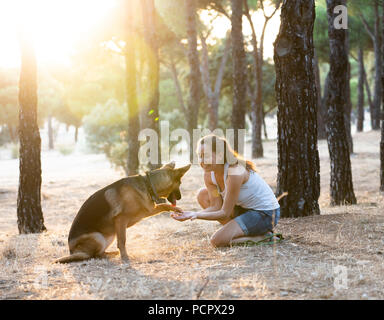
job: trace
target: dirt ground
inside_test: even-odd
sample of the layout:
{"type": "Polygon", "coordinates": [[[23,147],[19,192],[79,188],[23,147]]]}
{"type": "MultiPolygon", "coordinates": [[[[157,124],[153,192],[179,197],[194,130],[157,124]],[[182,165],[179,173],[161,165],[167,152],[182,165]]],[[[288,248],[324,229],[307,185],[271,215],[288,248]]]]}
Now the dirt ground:
{"type": "MultiPolygon", "coordinates": [[[[78,210],[87,197],[100,188],[120,178],[122,174],[112,169],[103,155],[83,154],[76,153],[65,157],[55,151],[44,151],[42,157],[43,173],[42,202],[47,232],[42,234],[17,235],[16,206],[18,179],[18,160],[0,160],[0,299],[384,299],[384,202],[379,190],[379,132],[367,132],[354,135],[355,153],[352,157],[353,179],[358,204],[353,206],[329,207],[329,163],[326,141],[319,142],[321,166],[321,216],[280,220],[277,229],[286,239],[283,243],[262,246],[215,249],[210,246],[209,238],[219,227],[219,223],[206,221],[189,221],[182,223],[175,221],[165,214],[147,219],[127,230],[127,245],[130,263],[123,265],[118,256],[110,259],[101,259],[64,265],[52,264],[53,260],[68,253],[67,237],[71,223],[78,210]]],[[[201,169],[194,165],[183,179],[182,192],[183,198],[177,205],[187,210],[198,209],[196,198],[197,191],[203,184],[201,169]]],[[[277,160],[276,141],[265,142],[265,158],[256,161],[260,174],[272,187],[276,187],[277,160]]],[[[108,250],[116,251],[115,242],[108,250]]]]}

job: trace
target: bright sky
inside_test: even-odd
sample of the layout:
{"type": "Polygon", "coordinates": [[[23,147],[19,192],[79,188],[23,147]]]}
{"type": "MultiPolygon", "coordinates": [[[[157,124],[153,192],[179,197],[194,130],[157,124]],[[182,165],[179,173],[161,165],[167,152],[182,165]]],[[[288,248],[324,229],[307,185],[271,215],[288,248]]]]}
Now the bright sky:
{"type": "Polygon", "coordinates": [[[34,39],[37,58],[39,62],[58,64],[68,64],[70,54],[74,47],[75,42],[82,38],[86,38],[87,31],[100,20],[103,15],[107,14],[109,9],[116,3],[112,0],[0,0],[0,67],[14,67],[19,65],[20,61],[18,37],[18,31],[20,27],[25,28],[29,33],[34,35],[34,39]]]}
{"type": "MultiPolygon", "coordinates": [[[[69,57],[74,48],[76,42],[87,37],[87,33],[115,4],[115,0],[0,0],[0,67],[16,67],[20,65],[20,59],[18,37],[18,29],[24,28],[33,35],[34,39],[37,58],[39,63],[69,65],[69,57]]],[[[270,22],[266,32],[265,43],[265,57],[273,57],[273,43],[278,32],[279,22],[279,11],[270,22]]],[[[216,37],[223,37],[230,28],[230,21],[226,18],[219,18],[215,20],[212,35],[216,37]]],[[[253,19],[258,33],[261,33],[264,18],[262,14],[254,14],[253,19]]],[[[248,22],[244,18],[244,35],[250,35],[251,33],[248,22]]]]}
{"type": "MultiPolygon", "coordinates": [[[[278,34],[280,25],[280,10],[278,10],[268,23],[265,33],[264,44],[264,59],[273,58],[273,53],[274,51],[273,44],[278,34]]],[[[228,18],[220,16],[214,20],[213,25],[212,36],[218,38],[222,38],[226,36],[227,31],[231,29],[231,24],[228,18]]],[[[265,19],[262,12],[258,11],[252,15],[252,20],[258,37],[258,41],[260,41],[260,38],[264,24],[265,19]]],[[[243,33],[245,37],[251,37],[252,33],[251,28],[248,21],[246,17],[243,17],[243,33]]],[[[202,20],[207,22],[211,20],[207,11],[200,13],[202,20]]],[[[266,13],[268,15],[272,14],[274,10],[274,7],[265,7],[266,13]]]]}

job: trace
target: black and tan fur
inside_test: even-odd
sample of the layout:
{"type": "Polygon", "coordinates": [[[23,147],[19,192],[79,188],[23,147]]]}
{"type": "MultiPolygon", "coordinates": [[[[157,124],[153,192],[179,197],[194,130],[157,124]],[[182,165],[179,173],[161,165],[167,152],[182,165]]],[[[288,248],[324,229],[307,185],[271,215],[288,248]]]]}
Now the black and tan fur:
{"type": "Polygon", "coordinates": [[[70,255],[57,260],[54,262],[64,263],[84,260],[95,257],[102,257],[106,255],[105,251],[117,236],[117,245],[122,260],[128,260],[128,257],[125,244],[126,240],[126,229],[143,219],[165,211],[180,211],[174,204],[181,198],[180,189],[180,179],[190,167],[190,165],[176,169],[173,161],[159,169],[154,170],[149,173],[152,185],[159,198],[167,198],[173,205],[166,203],[156,204],[151,197],[151,193],[145,181],[143,176],[137,175],[121,179],[95,193],[87,199],[80,209],[72,224],[69,234],[68,240],[70,255]]]}

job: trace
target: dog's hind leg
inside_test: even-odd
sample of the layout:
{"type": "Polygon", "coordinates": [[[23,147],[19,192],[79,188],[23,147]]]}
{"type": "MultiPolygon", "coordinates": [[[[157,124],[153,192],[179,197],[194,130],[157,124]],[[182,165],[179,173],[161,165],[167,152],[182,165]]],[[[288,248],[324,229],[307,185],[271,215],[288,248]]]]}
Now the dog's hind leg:
{"type": "Polygon", "coordinates": [[[54,261],[60,263],[65,263],[85,260],[102,255],[109,244],[108,242],[102,234],[98,232],[93,233],[85,234],[73,240],[69,241],[70,255],[54,261]]]}
{"type": "Polygon", "coordinates": [[[68,263],[73,262],[86,260],[91,258],[91,257],[88,253],[82,252],[76,252],[72,254],[71,255],[63,257],[54,261],[54,263],[68,263]]]}

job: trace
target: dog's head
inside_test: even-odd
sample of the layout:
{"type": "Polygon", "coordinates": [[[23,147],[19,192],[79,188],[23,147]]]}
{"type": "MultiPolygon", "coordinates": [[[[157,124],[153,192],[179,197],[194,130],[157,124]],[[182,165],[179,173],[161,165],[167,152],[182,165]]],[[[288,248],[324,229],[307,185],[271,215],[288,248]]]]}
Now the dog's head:
{"type": "Polygon", "coordinates": [[[162,179],[163,183],[168,187],[164,190],[160,196],[167,199],[172,205],[176,206],[176,201],[181,199],[181,194],[180,189],[181,179],[186,172],[191,168],[191,164],[179,168],[175,168],[175,162],[172,162],[165,165],[159,169],[165,173],[166,179],[162,179]]]}

